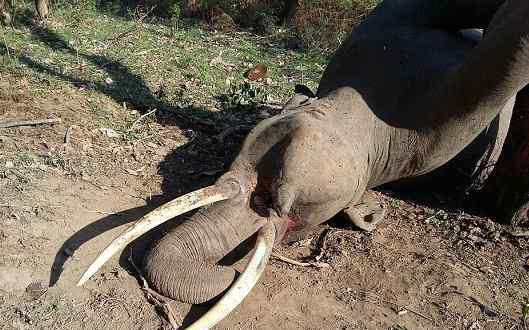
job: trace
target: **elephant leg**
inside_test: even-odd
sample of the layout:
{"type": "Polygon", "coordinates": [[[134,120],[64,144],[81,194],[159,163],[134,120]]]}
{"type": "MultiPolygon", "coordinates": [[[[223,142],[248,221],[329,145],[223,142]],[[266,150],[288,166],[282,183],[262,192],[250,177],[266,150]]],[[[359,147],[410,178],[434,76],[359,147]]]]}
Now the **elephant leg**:
{"type": "Polygon", "coordinates": [[[386,209],[383,203],[379,201],[370,194],[366,193],[360,203],[353,203],[344,209],[343,212],[347,219],[356,226],[361,229],[369,232],[374,230],[379,222],[382,221],[386,214],[386,209]]]}
{"type": "Polygon", "coordinates": [[[529,86],[528,86],[518,93],[508,134],[500,157],[490,178],[488,179],[480,197],[485,199],[487,205],[494,208],[493,212],[503,220],[515,226],[529,225],[528,211],[529,207],[529,86]]]}

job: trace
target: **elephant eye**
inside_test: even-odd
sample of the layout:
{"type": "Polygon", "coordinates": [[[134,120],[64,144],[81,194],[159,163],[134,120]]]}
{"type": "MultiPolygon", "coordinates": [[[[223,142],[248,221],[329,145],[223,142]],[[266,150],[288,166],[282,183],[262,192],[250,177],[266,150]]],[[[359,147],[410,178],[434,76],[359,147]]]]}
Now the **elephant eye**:
{"type": "Polygon", "coordinates": [[[261,193],[253,192],[251,198],[250,203],[250,207],[260,216],[265,217],[269,217],[270,215],[270,209],[272,205],[272,201],[271,194],[267,193],[261,193]]]}

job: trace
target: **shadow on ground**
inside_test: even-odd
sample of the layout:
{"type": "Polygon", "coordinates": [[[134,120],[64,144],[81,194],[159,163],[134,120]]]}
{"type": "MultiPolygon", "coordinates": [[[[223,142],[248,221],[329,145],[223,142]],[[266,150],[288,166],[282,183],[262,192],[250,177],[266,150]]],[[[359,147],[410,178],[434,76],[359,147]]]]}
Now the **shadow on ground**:
{"type": "MultiPolygon", "coordinates": [[[[183,108],[167,102],[160,97],[156,91],[152,91],[141,77],[119,61],[103,56],[79,52],[50,28],[34,24],[31,11],[26,11],[24,15],[18,16],[17,24],[27,27],[31,32],[34,39],[52,49],[84,60],[98,67],[114,81],[112,85],[80,78],[45,63],[22,52],[18,52],[0,41],[0,55],[15,57],[26,66],[37,73],[49,75],[78,87],[82,86],[111,97],[118,105],[127,102],[142,114],[157,108],[156,121],[163,126],[170,126],[191,132],[191,141],[185,145],[176,149],[159,164],[158,171],[162,178],[162,194],[147,201],[147,205],[123,211],[118,215],[108,215],[82,228],[64,242],[55,257],[50,273],[49,286],[56,285],[69,258],[85,243],[105,232],[122,225],[133,222],[160,205],[182,194],[213,183],[229,166],[246,133],[257,123],[257,112],[246,108],[244,112],[236,109],[225,109],[214,114],[206,113],[208,121],[200,121],[201,116],[188,116],[189,112],[207,112],[203,109],[191,107],[183,108]],[[190,168],[195,170],[193,175],[181,175],[189,172],[190,168]]],[[[157,240],[169,229],[182,221],[184,217],[179,218],[160,226],[144,235],[125,248],[120,257],[120,265],[132,274],[137,274],[128,260],[132,253],[135,264],[141,265],[145,251],[152,242],[157,240]]],[[[207,309],[209,305],[193,306],[183,323],[188,324],[199,318],[207,309]]],[[[246,251],[239,251],[226,257],[223,263],[230,264],[241,258],[246,251]]],[[[247,247],[252,244],[242,244],[247,247]]],[[[218,94],[217,98],[224,97],[218,94]]]]}

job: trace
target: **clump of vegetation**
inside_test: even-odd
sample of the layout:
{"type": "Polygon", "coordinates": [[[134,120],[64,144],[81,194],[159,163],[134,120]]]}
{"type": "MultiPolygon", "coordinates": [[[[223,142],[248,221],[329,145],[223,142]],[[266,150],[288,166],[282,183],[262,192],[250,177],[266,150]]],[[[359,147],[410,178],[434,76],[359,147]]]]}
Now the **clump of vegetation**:
{"type": "Polygon", "coordinates": [[[172,19],[173,8],[178,7],[182,16],[202,19],[215,29],[227,31],[225,22],[232,22],[241,28],[250,29],[259,34],[272,35],[287,41],[289,46],[296,48],[316,48],[326,51],[331,51],[339,45],[349,33],[353,27],[361,22],[368,12],[374,8],[381,0],[255,0],[241,0],[237,1],[217,0],[144,0],[146,6],[156,5],[155,11],[158,15],[172,19]],[[219,25],[219,21],[224,23],[219,25]]]}
{"type": "Polygon", "coordinates": [[[525,304],[522,305],[522,318],[523,324],[525,329],[527,329],[527,320],[529,317],[529,299],[527,299],[525,304]]]}
{"type": "Polygon", "coordinates": [[[402,326],[398,324],[394,325],[391,329],[392,330],[406,330],[408,329],[404,326],[402,326]]]}
{"type": "Polygon", "coordinates": [[[173,4],[170,8],[170,13],[169,11],[170,19],[170,24],[171,36],[175,36],[179,28],[179,24],[181,17],[181,9],[179,4],[173,4]]]}
{"type": "Polygon", "coordinates": [[[269,93],[261,86],[245,81],[239,84],[232,85],[227,93],[218,97],[223,110],[232,110],[230,111],[238,110],[240,111],[252,109],[259,103],[266,103],[269,97],[269,93]]]}
{"type": "Polygon", "coordinates": [[[361,23],[364,18],[377,4],[379,0],[300,0],[296,9],[289,19],[289,23],[301,43],[301,48],[319,48],[331,50],[337,47],[349,34],[353,27],[361,23]]]}

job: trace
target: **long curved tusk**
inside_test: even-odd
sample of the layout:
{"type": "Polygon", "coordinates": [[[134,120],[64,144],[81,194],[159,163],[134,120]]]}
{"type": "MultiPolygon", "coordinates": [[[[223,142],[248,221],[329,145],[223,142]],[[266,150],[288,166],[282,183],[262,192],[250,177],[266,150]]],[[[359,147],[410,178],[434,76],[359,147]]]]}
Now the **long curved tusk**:
{"type": "Polygon", "coordinates": [[[126,230],[118,237],[112,241],[98,257],[94,261],[82,276],[77,285],[81,286],[105,264],[112,256],[131,242],[153,228],[177,216],[197,208],[220,201],[231,198],[238,194],[240,190],[239,184],[234,181],[227,181],[222,184],[209,186],[189,193],[160,206],[151,212],[147,214],[126,230]]]}
{"type": "Polygon", "coordinates": [[[272,222],[269,221],[260,229],[258,235],[254,253],[245,270],[221,299],[217,304],[213,306],[210,310],[194,323],[187,328],[187,330],[201,330],[210,329],[223,319],[236,307],[242,302],[256,284],[263,272],[266,266],[274,244],[275,236],[275,228],[272,222]]]}

